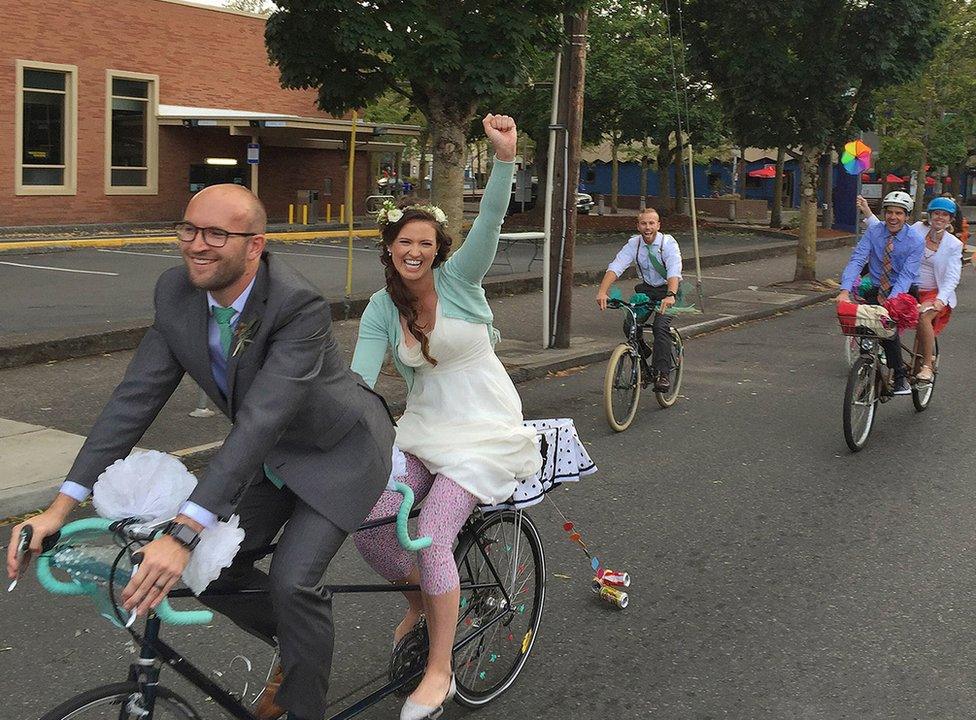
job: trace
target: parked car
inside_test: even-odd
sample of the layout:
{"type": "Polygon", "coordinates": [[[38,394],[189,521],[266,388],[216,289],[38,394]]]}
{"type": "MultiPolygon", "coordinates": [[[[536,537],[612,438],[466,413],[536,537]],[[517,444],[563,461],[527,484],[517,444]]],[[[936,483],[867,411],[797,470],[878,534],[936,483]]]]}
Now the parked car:
{"type": "Polygon", "coordinates": [[[589,214],[591,209],[595,204],[590,194],[577,192],[576,199],[576,209],[579,214],[589,214]]]}

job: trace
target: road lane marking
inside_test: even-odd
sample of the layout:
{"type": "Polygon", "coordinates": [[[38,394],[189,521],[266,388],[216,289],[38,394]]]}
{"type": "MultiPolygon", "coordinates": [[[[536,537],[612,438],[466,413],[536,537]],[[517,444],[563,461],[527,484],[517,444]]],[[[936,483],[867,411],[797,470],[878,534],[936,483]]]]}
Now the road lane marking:
{"type": "Polygon", "coordinates": [[[4,261],[0,261],[0,265],[5,265],[26,268],[35,269],[50,270],[73,273],[102,275],[111,276],[118,276],[118,273],[101,271],[96,271],[43,266],[24,264],[4,261]]]}
{"type": "MultiPolygon", "coordinates": [[[[293,242],[292,244],[316,248],[329,249],[339,249],[344,251],[348,251],[348,248],[338,244],[333,245],[333,244],[326,245],[321,243],[303,242],[293,242]]],[[[376,253],[378,249],[372,248],[360,248],[354,247],[353,251],[376,253]]]]}
{"type": "Polygon", "coordinates": [[[178,254],[166,254],[146,252],[129,251],[109,249],[99,248],[97,252],[124,254],[142,256],[157,257],[171,259],[181,259],[182,256],[178,254]]]}

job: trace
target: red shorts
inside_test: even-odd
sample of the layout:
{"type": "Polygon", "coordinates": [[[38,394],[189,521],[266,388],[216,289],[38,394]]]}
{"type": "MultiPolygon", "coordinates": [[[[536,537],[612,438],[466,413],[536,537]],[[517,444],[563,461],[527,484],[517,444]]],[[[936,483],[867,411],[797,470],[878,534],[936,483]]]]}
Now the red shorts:
{"type": "MultiPolygon", "coordinates": [[[[937,312],[932,320],[933,328],[935,335],[939,335],[942,330],[948,324],[951,313],[951,308],[947,305],[937,312]]],[[[938,289],[918,289],[918,297],[920,304],[933,303],[936,299],[938,293],[938,289]]]]}

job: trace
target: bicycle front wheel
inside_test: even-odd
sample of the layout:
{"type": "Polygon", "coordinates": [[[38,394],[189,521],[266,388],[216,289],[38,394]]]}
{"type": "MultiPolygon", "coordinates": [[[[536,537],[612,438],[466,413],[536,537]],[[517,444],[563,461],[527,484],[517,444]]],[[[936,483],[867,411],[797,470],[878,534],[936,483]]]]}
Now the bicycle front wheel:
{"type": "Polygon", "coordinates": [[[536,640],[545,598],[545,558],[538,530],[523,511],[491,512],[473,531],[464,534],[457,548],[456,555],[462,587],[454,657],[457,703],[472,708],[484,706],[510,687],[520,672],[536,640]]]}
{"type": "Polygon", "coordinates": [[[671,350],[672,354],[671,363],[672,369],[669,375],[670,385],[668,392],[659,392],[655,391],[655,396],[658,403],[662,408],[669,408],[675,403],[678,397],[681,385],[683,374],[683,344],[680,334],[677,329],[671,327],[672,348],[671,350]]]}
{"type": "Polygon", "coordinates": [[[629,427],[635,417],[641,391],[641,374],[640,361],[637,351],[626,343],[622,343],[614,349],[608,362],[604,386],[604,404],[608,423],[615,432],[622,432],[629,427]]]}
{"type": "MultiPolygon", "coordinates": [[[[65,702],[42,716],[41,720],[139,720],[146,716],[146,710],[141,707],[144,703],[139,684],[135,682],[122,682],[95,688],[84,692],[65,702]]],[[[186,700],[164,687],[156,685],[156,696],[152,716],[156,720],[201,720],[199,716],[186,700]]]]}
{"type": "Polygon", "coordinates": [[[850,370],[844,398],[843,420],[845,439],[850,449],[855,452],[864,447],[872,428],[878,402],[875,360],[874,356],[865,356],[857,359],[850,370]]]}

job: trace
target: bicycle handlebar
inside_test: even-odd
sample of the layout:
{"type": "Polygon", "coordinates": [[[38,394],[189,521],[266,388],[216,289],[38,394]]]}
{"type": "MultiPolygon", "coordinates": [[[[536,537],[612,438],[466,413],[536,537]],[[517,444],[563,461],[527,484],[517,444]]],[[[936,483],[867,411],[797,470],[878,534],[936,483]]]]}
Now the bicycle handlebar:
{"type": "MultiPolygon", "coordinates": [[[[43,588],[52,594],[66,596],[96,595],[99,591],[98,584],[91,582],[83,582],[73,579],[66,582],[56,578],[51,570],[51,556],[46,552],[38,556],[36,572],[38,579],[43,588]]],[[[65,525],[60,532],[45,539],[45,551],[58,543],[85,533],[100,534],[119,533],[126,537],[124,524],[121,529],[113,520],[96,517],[77,520],[65,525]]],[[[415,552],[429,547],[432,543],[431,537],[410,538],[407,522],[414,502],[414,492],[405,483],[397,482],[394,489],[404,496],[396,519],[396,531],[398,540],[404,549],[415,552]]],[[[153,610],[163,622],[175,625],[204,625],[213,622],[213,613],[208,610],[175,610],[166,598],[153,610]]]]}
{"type": "MultiPolygon", "coordinates": [[[[38,559],[36,572],[40,583],[44,589],[53,594],[66,596],[95,595],[100,591],[96,583],[83,583],[73,579],[67,582],[58,580],[51,571],[51,560],[49,555],[43,554],[38,559]]],[[[213,613],[208,610],[199,610],[179,611],[174,609],[166,598],[153,610],[162,621],[175,625],[197,625],[208,624],[213,621],[213,613]]],[[[60,540],[63,541],[80,534],[90,532],[111,533],[115,521],[103,518],[89,518],[75,521],[63,527],[60,533],[60,540]]]]}

